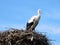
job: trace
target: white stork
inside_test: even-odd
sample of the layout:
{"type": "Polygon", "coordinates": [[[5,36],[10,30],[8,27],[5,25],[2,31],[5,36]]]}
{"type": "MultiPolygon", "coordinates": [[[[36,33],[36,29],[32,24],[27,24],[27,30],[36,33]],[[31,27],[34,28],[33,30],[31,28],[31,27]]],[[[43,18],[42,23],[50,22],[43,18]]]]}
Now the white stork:
{"type": "Polygon", "coordinates": [[[35,30],[35,28],[38,24],[39,20],[41,16],[40,17],[41,12],[39,8],[38,10],[38,15],[34,16],[27,22],[26,26],[26,30],[33,31],[31,30],[35,30]]]}

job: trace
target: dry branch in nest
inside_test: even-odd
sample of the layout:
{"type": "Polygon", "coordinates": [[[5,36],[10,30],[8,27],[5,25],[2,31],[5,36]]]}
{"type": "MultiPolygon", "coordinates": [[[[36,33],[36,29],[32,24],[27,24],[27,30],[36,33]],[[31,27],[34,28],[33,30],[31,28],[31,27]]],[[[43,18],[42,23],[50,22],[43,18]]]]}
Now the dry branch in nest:
{"type": "MultiPolygon", "coordinates": [[[[36,32],[27,31],[15,29],[12,30],[14,31],[7,31],[0,33],[0,45],[50,45],[50,43],[47,37],[45,36],[47,35],[39,34],[36,32]]],[[[11,30],[11,29],[10,28],[10,30],[11,30]]]]}

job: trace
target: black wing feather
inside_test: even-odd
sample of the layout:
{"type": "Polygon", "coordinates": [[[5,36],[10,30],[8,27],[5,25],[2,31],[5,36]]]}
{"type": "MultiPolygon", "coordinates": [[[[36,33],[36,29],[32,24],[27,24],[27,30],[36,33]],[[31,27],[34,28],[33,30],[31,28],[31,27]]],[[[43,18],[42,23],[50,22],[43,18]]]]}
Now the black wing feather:
{"type": "Polygon", "coordinates": [[[29,23],[27,23],[26,28],[27,31],[33,24],[33,22],[29,23]]]}

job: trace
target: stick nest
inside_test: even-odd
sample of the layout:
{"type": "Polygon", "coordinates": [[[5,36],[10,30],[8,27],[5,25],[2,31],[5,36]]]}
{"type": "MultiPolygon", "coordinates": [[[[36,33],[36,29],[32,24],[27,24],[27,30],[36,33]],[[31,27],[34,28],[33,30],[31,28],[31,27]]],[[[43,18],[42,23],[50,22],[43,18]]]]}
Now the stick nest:
{"type": "Polygon", "coordinates": [[[9,31],[1,32],[0,35],[0,45],[50,45],[49,39],[45,36],[47,35],[44,35],[41,33],[31,31],[27,31],[15,29],[10,29],[9,31]],[[30,39],[33,37],[33,40],[30,39]]]}

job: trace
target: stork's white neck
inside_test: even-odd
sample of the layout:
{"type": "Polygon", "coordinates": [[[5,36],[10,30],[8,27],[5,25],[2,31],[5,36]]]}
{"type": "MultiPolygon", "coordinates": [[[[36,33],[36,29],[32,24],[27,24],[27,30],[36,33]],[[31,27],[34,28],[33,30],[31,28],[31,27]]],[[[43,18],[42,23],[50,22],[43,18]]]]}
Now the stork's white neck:
{"type": "Polygon", "coordinates": [[[40,16],[40,12],[41,13],[39,8],[38,11],[38,16],[40,16]]]}

